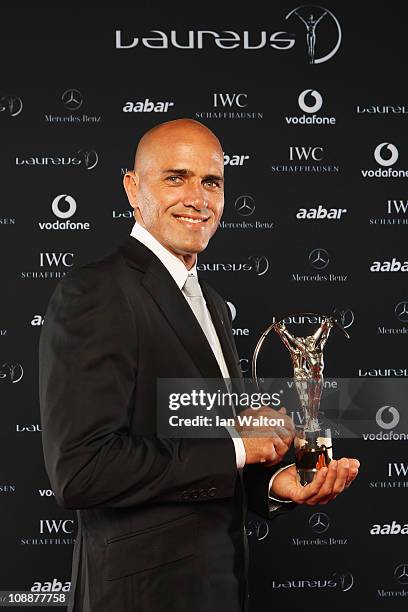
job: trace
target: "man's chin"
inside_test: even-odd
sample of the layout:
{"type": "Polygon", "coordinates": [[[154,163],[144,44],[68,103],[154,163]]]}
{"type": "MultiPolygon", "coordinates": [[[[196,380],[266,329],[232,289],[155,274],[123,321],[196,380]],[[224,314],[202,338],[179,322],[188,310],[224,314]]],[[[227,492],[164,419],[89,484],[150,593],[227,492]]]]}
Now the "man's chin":
{"type": "Polygon", "coordinates": [[[205,241],[199,240],[201,241],[192,241],[181,243],[174,245],[172,250],[179,255],[185,256],[198,254],[205,250],[208,244],[209,240],[205,241]]]}

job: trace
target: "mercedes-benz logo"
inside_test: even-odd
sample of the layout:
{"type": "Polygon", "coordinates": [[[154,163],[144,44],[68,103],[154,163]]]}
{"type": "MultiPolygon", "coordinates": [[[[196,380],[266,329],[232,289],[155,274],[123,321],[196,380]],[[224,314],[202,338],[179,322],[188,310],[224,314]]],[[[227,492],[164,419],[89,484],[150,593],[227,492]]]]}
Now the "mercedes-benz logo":
{"type": "Polygon", "coordinates": [[[318,512],[320,513],[315,513],[310,516],[309,521],[309,525],[314,532],[319,533],[324,533],[328,529],[330,525],[330,521],[328,515],[324,513],[318,512]]]}
{"type": "Polygon", "coordinates": [[[386,405],[378,409],[376,415],[376,421],[377,425],[383,429],[389,430],[394,428],[398,425],[400,418],[399,412],[395,407],[386,405]],[[383,416],[384,411],[391,415],[391,420],[384,421],[383,416]]]}
{"type": "Polygon", "coordinates": [[[253,519],[247,522],[245,529],[246,533],[248,537],[253,536],[259,541],[264,540],[269,534],[270,529],[267,521],[263,520],[257,520],[253,519]]]}
{"type": "Polygon", "coordinates": [[[404,323],[408,323],[408,301],[403,301],[398,303],[395,307],[395,313],[398,320],[404,323]]]}
{"type": "Polygon", "coordinates": [[[352,310],[350,309],[344,309],[334,308],[333,313],[336,319],[337,319],[344,329],[346,329],[352,325],[354,321],[354,314],[352,310]]]}
{"type": "Polygon", "coordinates": [[[76,89],[69,89],[64,91],[61,97],[61,99],[65,107],[69,110],[75,110],[79,109],[82,105],[83,101],[83,97],[80,91],[76,89]]]}
{"type": "Polygon", "coordinates": [[[5,95],[0,97],[0,112],[4,112],[8,111],[8,114],[12,117],[16,117],[21,113],[23,106],[22,100],[19,96],[11,95],[5,95]]]}
{"type": "Polygon", "coordinates": [[[324,249],[320,248],[316,248],[310,252],[309,257],[309,261],[313,268],[320,270],[324,269],[329,265],[330,259],[328,251],[324,249]]]}
{"type": "Polygon", "coordinates": [[[239,215],[244,216],[250,216],[255,210],[255,203],[254,199],[250,196],[246,195],[242,195],[237,198],[235,202],[235,209],[239,215]]]}
{"type": "Polygon", "coordinates": [[[400,564],[395,568],[394,573],[394,577],[396,581],[400,584],[408,584],[408,564],[400,564]]]}

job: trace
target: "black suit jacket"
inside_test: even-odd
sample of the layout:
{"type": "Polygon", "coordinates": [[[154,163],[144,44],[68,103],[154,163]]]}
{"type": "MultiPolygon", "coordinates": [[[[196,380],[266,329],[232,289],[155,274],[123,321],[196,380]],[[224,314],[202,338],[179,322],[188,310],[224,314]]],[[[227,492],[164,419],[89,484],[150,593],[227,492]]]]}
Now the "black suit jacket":
{"type": "MultiPolygon", "coordinates": [[[[234,446],[231,439],[189,439],[159,438],[156,434],[156,378],[221,378],[220,368],[191,309],[170,274],[154,254],[130,235],[116,252],[99,261],[77,268],[59,282],[49,303],[40,340],[40,400],[45,464],[56,499],[63,508],[77,509],[78,529],[73,556],[70,612],[162,612],[236,612],[245,609],[247,560],[244,521],[246,509],[245,481],[237,471],[234,446]]],[[[231,377],[242,377],[226,304],[209,285],[201,283],[231,377]]],[[[249,507],[268,518],[267,484],[273,470],[257,466],[245,467],[249,507]]]]}

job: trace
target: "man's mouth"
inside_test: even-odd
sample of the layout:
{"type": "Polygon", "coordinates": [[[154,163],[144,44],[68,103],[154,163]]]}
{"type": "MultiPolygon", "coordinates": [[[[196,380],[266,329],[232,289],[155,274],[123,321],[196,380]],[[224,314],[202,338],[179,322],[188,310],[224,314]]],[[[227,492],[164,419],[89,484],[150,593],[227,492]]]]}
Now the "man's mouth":
{"type": "Polygon", "coordinates": [[[180,215],[174,214],[174,217],[178,220],[185,222],[196,224],[204,223],[208,221],[209,217],[202,217],[195,215],[180,215]]]}

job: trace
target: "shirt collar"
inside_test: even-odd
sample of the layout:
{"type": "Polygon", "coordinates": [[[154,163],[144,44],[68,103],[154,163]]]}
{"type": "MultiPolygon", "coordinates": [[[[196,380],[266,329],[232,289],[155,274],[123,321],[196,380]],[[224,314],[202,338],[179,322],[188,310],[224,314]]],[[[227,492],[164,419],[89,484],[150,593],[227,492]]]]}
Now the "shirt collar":
{"type": "Polygon", "coordinates": [[[182,289],[189,274],[197,275],[197,257],[195,263],[189,271],[181,260],[167,249],[146,229],[137,222],[135,222],[130,235],[142,243],[156,255],[169,272],[180,289],[182,289]]]}

